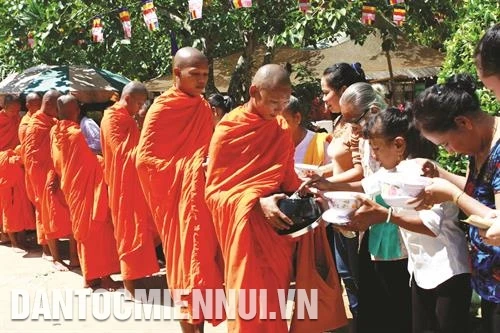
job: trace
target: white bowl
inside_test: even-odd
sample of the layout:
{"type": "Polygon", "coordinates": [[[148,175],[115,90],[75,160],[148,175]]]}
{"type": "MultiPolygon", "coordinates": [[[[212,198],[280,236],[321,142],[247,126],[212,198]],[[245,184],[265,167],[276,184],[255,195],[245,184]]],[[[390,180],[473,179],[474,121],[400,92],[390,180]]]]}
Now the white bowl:
{"type": "Polygon", "coordinates": [[[381,180],[381,197],[389,206],[399,208],[414,208],[416,205],[408,205],[406,202],[411,199],[417,197],[425,188],[431,182],[429,178],[418,176],[413,176],[402,173],[389,173],[381,180]]]}
{"type": "Polygon", "coordinates": [[[323,171],[319,166],[307,164],[296,163],[294,166],[297,174],[300,178],[305,178],[309,172],[314,172],[312,173],[319,175],[317,176],[321,176],[323,175],[323,171]]]}
{"type": "Polygon", "coordinates": [[[323,195],[328,199],[329,209],[334,211],[337,217],[348,217],[356,210],[360,207],[362,202],[359,197],[366,196],[362,193],[357,192],[337,191],[330,192],[324,192],[323,195]]]}

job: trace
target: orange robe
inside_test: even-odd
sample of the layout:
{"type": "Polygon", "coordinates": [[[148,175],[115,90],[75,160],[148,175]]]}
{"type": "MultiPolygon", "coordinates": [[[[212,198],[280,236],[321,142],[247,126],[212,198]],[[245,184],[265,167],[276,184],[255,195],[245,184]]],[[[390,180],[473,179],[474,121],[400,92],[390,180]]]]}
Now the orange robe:
{"type": "MultiPolygon", "coordinates": [[[[195,289],[202,291],[207,290],[223,289],[222,280],[222,260],[211,216],[204,199],[205,181],[205,172],[202,164],[207,156],[213,125],[211,110],[207,102],[200,96],[192,97],[174,88],[172,88],[156,99],[147,114],[139,147],[137,166],[142,186],[162,240],[165,254],[167,279],[169,289],[180,289],[188,291],[195,289]]],[[[188,303],[189,323],[199,323],[206,319],[215,325],[221,322],[223,318],[214,318],[205,313],[206,317],[200,316],[192,317],[190,296],[185,299],[188,303]]]]}
{"type": "Polygon", "coordinates": [[[137,124],[125,108],[121,107],[118,103],[105,110],[101,125],[101,139],[104,161],[104,172],[105,180],[109,187],[109,200],[115,231],[115,237],[120,261],[121,273],[124,280],[131,280],[141,278],[157,272],[159,268],[156,258],[154,239],[157,233],[140,185],[135,164],[137,147],[139,140],[140,132],[137,124]]]}
{"type": "Polygon", "coordinates": [[[60,178],[61,188],[69,205],[74,237],[77,242],[79,256],[83,275],[86,281],[116,273],[120,269],[110,212],[109,213],[107,187],[104,181],[103,170],[103,165],[99,162],[98,158],[89,148],[78,124],[67,120],[60,120],[51,130],[50,138],[51,142],[51,153],[56,172],[60,178]]]}
{"type": "Polygon", "coordinates": [[[24,180],[24,170],[19,163],[9,163],[9,157],[13,157],[18,155],[13,150],[19,144],[18,131],[20,120],[19,116],[10,117],[4,112],[0,111],[0,151],[2,155],[0,163],[0,221],[3,221],[3,228],[4,232],[18,232],[24,230],[34,229],[33,210],[27,198],[24,180]]]}
{"type": "Polygon", "coordinates": [[[23,142],[26,135],[26,132],[30,118],[31,118],[31,114],[27,113],[21,118],[20,124],[19,122],[18,135],[19,140],[21,143],[23,142]]]}
{"type": "Polygon", "coordinates": [[[27,186],[29,192],[31,186],[36,207],[40,213],[41,226],[37,225],[37,232],[42,233],[38,235],[39,243],[43,243],[43,239],[56,239],[69,236],[72,232],[69,214],[69,210],[62,191],[58,188],[53,194],[48,187],[48,183],[55,172],[50,153],[50,129],[56,124],[57,120],[38,110],[30,119],[24,140],[21,148],[24,159],[27,174],[29,182],[27,186]]]}
{"type": "Polygon", "coordinates": [[[33,208],[27,196],[24,179],[24,170],[20,161],[14,161],[20,156],[13,150],[0,151],[0,216],[3,220],[3,232],[13,233],[25,230],[31,230],[35,229],[35,221],[33,208]]]}
{"type": "Polygon", "coordinates": [[[2,110],[0,113],[0,151],[2,151],[10,149],[14,149],[19,143],[18,133],[18,129],[20,121],[20,117],[16,116],[12,117],[8,116],[6,112],[2,110]]]}
{"type": "MultiPolygon", "coordinates": [[[[222,249],[225,266],[225,281],[227,290],[267,289],[267,313],[276,312],[278,320],[259,319],[258,314],[254,319],[245,320],[236,315],[236,321],[228,321],[229,332],[260,332],[279,333],[288,331],[286,321],[281,317],[277,289],[288,290],[292,269],[292,259],[295,243],[280,235],[268,224],[258,203],[259,198],[282,192],[292,192],[298,188],[300,181],[294,171],[294,146],[284,118],[265,120],[242,106],[230,112],[217,126],[210,145],[206,194],[207,204],[213,216],[217,234],[222,249]]],[[[257,315],[263,301],[257,293],[257,315]]]]}

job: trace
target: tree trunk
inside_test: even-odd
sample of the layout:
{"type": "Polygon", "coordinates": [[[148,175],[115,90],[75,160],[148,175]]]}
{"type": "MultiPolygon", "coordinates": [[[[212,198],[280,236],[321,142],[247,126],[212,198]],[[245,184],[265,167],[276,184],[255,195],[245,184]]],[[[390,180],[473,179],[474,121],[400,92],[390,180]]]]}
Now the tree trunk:
{"type": "Polygon", "coordinates": [[[251,83],[251,74],[252,65],[254,61],[253,56],[256,49],[257,40],[255,34],[251,31],[245,31],[243,34],[245,45],[243,52],[238,61],[231,77],[228,90],[228,94],[233,97],[237,104],[243,103],[249,99],[249,90],[251,83]]]}

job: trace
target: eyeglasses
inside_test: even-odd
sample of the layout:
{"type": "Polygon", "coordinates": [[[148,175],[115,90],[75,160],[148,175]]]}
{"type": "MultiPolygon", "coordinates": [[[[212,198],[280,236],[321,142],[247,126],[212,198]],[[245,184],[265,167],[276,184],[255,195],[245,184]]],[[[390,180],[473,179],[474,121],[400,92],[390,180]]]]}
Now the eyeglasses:
{"type": "Polygon", "coordinates": [[[353,124],[359,124],[359,122],[363,119],[370,109],[368,107],[358,118],[354,119],[346,120],[346,122],[353,124]]]}

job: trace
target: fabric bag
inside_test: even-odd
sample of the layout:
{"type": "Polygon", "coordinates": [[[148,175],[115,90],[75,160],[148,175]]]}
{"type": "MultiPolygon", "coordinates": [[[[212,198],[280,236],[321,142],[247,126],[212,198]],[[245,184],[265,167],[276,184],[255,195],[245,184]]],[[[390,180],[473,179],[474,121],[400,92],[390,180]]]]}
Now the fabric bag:
{"type": "Polygon", "coordinates": [[[347,325],[347,319],[342,296],[342,292],[338,276],[326,234],[326,226],[322,224],[304,236],[298,241],[296,265],[297,269],[296,276],[296,290],[295,297],[296,305],[293,314],[290,330],[291,333],[318,333],[338,328],[347,325]],[[311,289],[317,289],[317,295],[318,303],[311,306],[317,306],[317,319],[311,318],[315,313],[308,313],[307,309],[304,309],[303,318],[298,319],[297,298],[300,290],[304,290],[310,302],[311,300],[311,289]]]}

